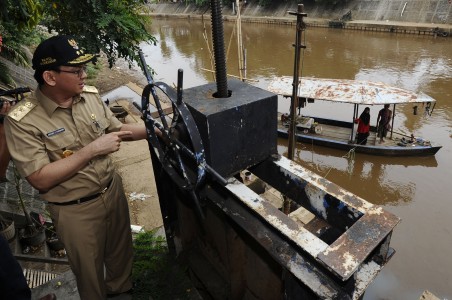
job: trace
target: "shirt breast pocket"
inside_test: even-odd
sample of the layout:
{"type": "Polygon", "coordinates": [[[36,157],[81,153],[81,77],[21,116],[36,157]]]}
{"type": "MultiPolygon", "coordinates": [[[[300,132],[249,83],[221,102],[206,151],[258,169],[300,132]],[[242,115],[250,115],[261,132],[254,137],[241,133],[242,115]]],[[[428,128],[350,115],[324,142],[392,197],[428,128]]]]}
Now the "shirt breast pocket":
{"type": "Polygon", "coordinates": [[[70,151],[75,152],[76,148],[75,138],[72,133],[65,131],[65,132],[49,137],[45,138],[45,145],[49,154],[49,157],[53,160],[57,160],[57,159],[65,157],[63,154],[64,151],[70,151]]]}
{"type": "Polygon", "coordinates": [[[110,124],[109,120],[105,119],[101,119],[99,120],[95,120],[91,123],[91,127],[95,136],[99,136],[103,135],[106,131],[110,124]]]}

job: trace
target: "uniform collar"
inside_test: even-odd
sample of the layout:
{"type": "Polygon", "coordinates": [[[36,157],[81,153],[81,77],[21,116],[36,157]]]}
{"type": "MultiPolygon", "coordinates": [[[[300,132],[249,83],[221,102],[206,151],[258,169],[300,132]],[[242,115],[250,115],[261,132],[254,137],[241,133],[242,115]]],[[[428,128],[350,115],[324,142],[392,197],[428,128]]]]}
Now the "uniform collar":
{"type": "MultiPolygon", "coordinates": [[[[52,100],[42,93],[40,89],[38,88],[35,93],[37,99],[50,118],[55,111],[55,110],[60,107],[57,103],[52,100]]],[[[73,104],[77,103],[83,99],[85,99],[79,95],[73,97],[73,104]]]]}

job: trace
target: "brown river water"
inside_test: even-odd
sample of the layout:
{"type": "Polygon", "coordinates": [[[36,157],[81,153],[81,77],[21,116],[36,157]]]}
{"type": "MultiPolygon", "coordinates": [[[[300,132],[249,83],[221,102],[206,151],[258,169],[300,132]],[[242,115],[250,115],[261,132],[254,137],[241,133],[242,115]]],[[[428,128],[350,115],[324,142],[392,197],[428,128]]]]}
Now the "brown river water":
{"type": "MultiPolygon", "coordinates": [[[[422,113],[413,116],[413,105],[397,106],[394,127],[400,132],[411,133],[444,147],[434,156],[405,158],[372,156],[357,153],[352,159],[345,157],[347,152],[305,144],[297,144],[295,155],[297,162],[372,203],[380,205],[401,218],[402,222],[394,230],[391,245],[397,252],[368,289],[363,299],[418,299],[424,290],[429,290],[441,299],[452,299],[452,116],[452,39],[439,37],[368,32],[323,28],[307,28],[302,37],[306,47],[301,56],[302,76],[380,81],[414,91],[422,91],[436,99],[437,103],[432,116],[426,116],[422,113]]],[[[154,80],[177,84],[177,69],[182,68],[184,72],[184,89],[214,81],[211,73],[202,69],[212,69],[209,51],[212,47],[208,46],[203,35],[206,27],[207,38],[211,41],[210,21],[192,20],[164,20],[154,19],[149,31],[158,39],[157,45],[141,45],[148,63],[155,71],[154,80]]],[[[265,89],[273,76],[293,76],[295,27],[289,26],[242,23],[242,40],[246,50],[247,78],[252,79],[251,84],[265,89]]],[[[349,121],[353,113],[353,106],[315,103],[303,108],[303,114],[349,121]]],[[[227,53],[227,74],[238,75],[237,42],[233,23],[224,23],[225,49],[227,53]]],[[[371,107],[371,124],[375,125],[377,113],[381,107],[371,107]]],[[[287,100],[279,99],[280,112],[287,112],[289,105],[287,100]]],[[[287,152],[287,142],[280,140],[279,151],[284,156],[287,152]]],[[[359,113],[365,108],[360,106],[359,113]]]]}

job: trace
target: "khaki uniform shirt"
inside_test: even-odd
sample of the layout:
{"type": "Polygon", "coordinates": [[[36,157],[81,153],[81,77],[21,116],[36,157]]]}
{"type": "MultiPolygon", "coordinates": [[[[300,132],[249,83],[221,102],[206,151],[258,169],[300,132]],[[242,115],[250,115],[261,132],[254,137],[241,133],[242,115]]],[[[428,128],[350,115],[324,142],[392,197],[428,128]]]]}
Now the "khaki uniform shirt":
{"type": "MultiPolygon", "coordinates": [[[[81,95],[75,97],[71,108],[62,108],[48,98],[38,89],[29,97],[23,100],[11,110],[5,122],[5,128],[8,147],[17,168],[22,177],[26,177],[50,163],[65,158],[65,155],[76,152],[96,139],[106,133],[119,130],[123,125],[105,105],[100,98],[95,88],[87,87],[81,95]]],[[[98,193],[111,181],[114,171],[114,167],[108,155],[103,155],[93,159],[70,179],[61,183],[45,193],[41,194],[42,198],[50,202],[67,202],[98,193]]]]}

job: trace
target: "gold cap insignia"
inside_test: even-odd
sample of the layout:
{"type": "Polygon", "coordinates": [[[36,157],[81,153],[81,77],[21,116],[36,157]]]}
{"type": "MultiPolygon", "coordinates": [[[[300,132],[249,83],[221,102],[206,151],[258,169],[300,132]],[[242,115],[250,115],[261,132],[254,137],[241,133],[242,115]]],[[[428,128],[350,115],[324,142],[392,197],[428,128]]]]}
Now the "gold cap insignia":
{"type": "Polygon", "coordinates": [[[79,48],[77,42],[73,39],[68,39],[68,43],[75,49],[78,50],[79,48]]]}

